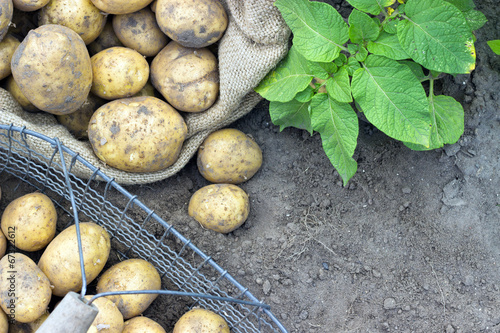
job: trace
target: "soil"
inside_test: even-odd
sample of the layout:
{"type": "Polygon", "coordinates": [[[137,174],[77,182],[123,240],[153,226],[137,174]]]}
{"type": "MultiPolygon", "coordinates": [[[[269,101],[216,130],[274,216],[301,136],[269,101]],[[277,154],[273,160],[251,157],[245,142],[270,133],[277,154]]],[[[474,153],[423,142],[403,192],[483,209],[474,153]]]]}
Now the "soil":
{"type": "MultiPolygon", "coordinates": [[[[187,215],[187,205],[192,193],[209,183],[199,175],[194,159],[177,176],[146,186],[130,186],[126,188],[222,266],[259,299],[270,305],[272,311],[290,332],[500,332],[500,178],[497,171],[500,166],[500,57],[491,52],[484,41],[500,37],[500,8],[496,0],[476,0],[476,5],[490,20],[477,34],[477,68],[471,75],[448,76],[442,82],[442,92],[453,96],[463,104],[465,111],[465,132],[458,143],[431,152],[416,152],[389,138],[369,124],[361,121],[356,158],[359,170],[345,188],[322,149],[320,137],[298,129],[288,128],[281,132],[270,121],[267,102],[263,101],[248,115],[232,126],[254,137],[263,151],[264,165],[253,178],[241,185],[251,198],[251,212],[245,224],[231,234],[221,235],[205,230],[187,215]]],[[[161,321],[162,306],[151,312],[161,321]]]]}

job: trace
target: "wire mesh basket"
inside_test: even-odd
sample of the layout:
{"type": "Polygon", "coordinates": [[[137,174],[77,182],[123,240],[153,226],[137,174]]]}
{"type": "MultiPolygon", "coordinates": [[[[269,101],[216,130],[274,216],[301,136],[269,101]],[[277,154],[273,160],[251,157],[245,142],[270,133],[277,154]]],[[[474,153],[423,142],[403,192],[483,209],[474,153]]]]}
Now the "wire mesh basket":
{"type": "Polygon", "coordinates": [[[0,174],[6,173],[20,179],[19,184],[25,184],[49,196],[57,206],[70,216],[71,223],[85,220],[94,222],[105,228],[110,235],[113,250],[123,259],[140,258],[147,260],[155,266],[162,278],[162,288],[187,298],[189,307],[197,306],[214,311],[226,320],[232,332],[288,332],[273,314],[268,306],[259,301],[255,296],[212,259],[140,201],[138,197],[131,194],[112,179],[65,146],[56,138],[50,138],[25,128],[0,124],[0,174]],[[71,171],[77,163],[91,170],[93,176],[86,180],[76,177],[71,171]],[[51,155],[40,151],[51,151],[51,155]]]}

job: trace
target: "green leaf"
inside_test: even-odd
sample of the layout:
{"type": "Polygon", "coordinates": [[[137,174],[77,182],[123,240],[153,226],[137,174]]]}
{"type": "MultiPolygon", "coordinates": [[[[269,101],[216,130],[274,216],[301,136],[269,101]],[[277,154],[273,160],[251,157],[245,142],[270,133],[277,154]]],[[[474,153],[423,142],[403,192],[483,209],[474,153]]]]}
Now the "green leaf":
{"type": "Polygon", "coordinates": [[[366,14],[358,10],[354,9],[349,16],[348,20],[349,26],[349,37],[352,43],[360,44],[366,41],[370,41],[374,40],[378,37],[379,31],[378,25],[374,22],[372,18],[366,14]]]}
{"type": "Polygon", "coordinates": [[[360,46],[358,51],[355,55],[355,59],[361,62],[365,61],[366,57],[368,56],[368,52],[366,48],[362,46],[360,46]]]}
{"type": "Polygon", "coordinates": [[[355,72],[351,82],[352,93],[355,100],[360,106],[366,117],[372,124],[389,136],[400,141],[421,144],[428,147],[431,125],[426,94],[422,86],[410,69],[406,66],[402,65],[391,59],[375,55],[369,55],[363,67],[355,72]]]}
{"type": "Polygon", "coordinates": [[[305,90],[302,91],[297,93],[294,99],[300,102],[304,102],[303,103],[310,101],[314,95],[314,88],[310,85],[308,85],[305,90]]]}
{"type": "Polygon", "coordinates": [[[444,0],[458,8],[459,10],[463,12],[475,8],[475,5],[473,0],[444,0]]]}
{"type": "Polygon", "coordinates": [[[408,54],[404,51],[399,42],[397,35],[392,34],[382,31],[377,39],[373,41],[368,42],[367,47],[369,52],[377,55],[381,55],[394,60],[400,60],[409,58],[408,54]]]}
{"type": "Polygon", "coordinates": [[[348,73],[351,77],[357,69],[361,68],[361,66],[359,62],[353,57],[349,57],[347,63],[346,68],[348,72],[348,73]]]}
{"type": "Polygon", "coordinates": [[[328,4],[319,2],[311,2],[307,0],[276,0],[275,5],[280,11],[285,21],[292,31],[293,35],[293,44],[302,55],[310,61],[327,62],[333,61],[339,54],[343,44],[347,42],[348,38],[348,27],[342,17],[333,7],[328,4]]]}
{"type": "Polygon", "coordinates": [[[352,102],[351,88],[350,83],[349,76],[346,68],[341,66],[337,73],[334,74],[334,76],[326,81],[326,89],[329,96],[339,102],[348,103],[352,102]]]}
{"type": "Polygon", "coordinates": [[[472,31],[477,30],[481,28],[488,21],[486,17],[482,12],[475,10],[470,10],[463,12],[463,14],[465,18],[471,29],[472,31]]]}
{"type": "Polygon", "coordinates": [[[421,65],[413,61],[407,60],[409,61],[397,61],[401,64],[405,65],[410,68],[410,69],[416,77],[420,82],[424,81],[427,77],[424,73],[421,65]]]}
{"type": "Polygon", "coordinates": [[[427,68],[447,73],[463,74],[470,73],[475,67],[475,52],[472,32],[463,15],[456,7],[442,0],[409,0],[406,4],[406,12],[407,18],[398,23],[398,37],[403,48],[413,60],[427,68]]]}
{"type": "Polygon", "coordinates": [[[313,131],[309,109],[310,103],[312,102],[300,102],[296,100],[292,100],[284,103],[272,101],[269,106],[269,110],[272,122],[276,125],[280,126],[280,131],[288,127],[294,127],[306,130],[312,135],[313,131]]]}
{"type": "Polygon", "coordinates": [[[492,51],[498,55],[500,55],[500,40],[490,40],[492,41],[487,41],[487,43],[491,49],[492,51]]]}
{"type": "Polygon", "coordinates": [[[334,60],[334,64],[339,67],[343,65],[347,62],[347,56],[344,54],[343,53],[339,54],[339,57],[334,60]]]}
{"type": "Polygon", "coordinates": [[[317,62],[316,64],[321,67],[322,67],[325,72],[327,73],[327,77],[325,78],[321,77],[319,78],[326,79],[328,76],[328,74],[332,74],[336,72],[338,68],[336,64],[333,62],[325,62],[327,63],[321,62],[317,62]]]}
{"type": "Polygon", "coordinates": [[[308,61],[292,46],[285,59],[280,62],[275,70],[267,74],[266,76],[255,89],[261,96],[270,101],[286,102],[292,100],[297,93],[304,90],[307,87],[314,77],[318,75],[321,69],[328,78],[328,74],[319,66],[308,61]]]}
{"type": "Polygon", "coordinates": [[[461,104],[452,97],[443,95],[436,96],[430,96],[428,100],[429,102],[429,111],[431,115],[432,125],[429,147],[405,143],[410,148],[414,150],[427,150],[436,149],[444,146],[444,144],[453,144],[458,141],[464,130],[464,111],[461,104]]]}
{"type": "Polygon", "coordinates": [[[382,11],[384,7],[387,7],[391,5],[396,1],[394,0],[347,0],[350,5],[359,10],[374,15],[378,15],[382,11]]]}
{"type": "Polygon", "coordinates": [[[320,133],[322,140],[323,149],[333,165],[339,173],[343,180],[344,187],[350,178],[356,173],[357,167],[357,163],[352,157],[356,148],[359,129],[357,115],[349,104],[345,103],[340,103],[329,97],[327,94],[322,93],[314,96],[311,102],[311,122],[314,130],[320,133]]]}
{"type": "Polygon", "coordinates": [[[382,25],[383,25],[383,30],[388,33],[391,34],[396,34],[397,32],[397,28],[399,21],[400,20],[394,19],[390,19],[385,21],[384,21],[382,25]]]}

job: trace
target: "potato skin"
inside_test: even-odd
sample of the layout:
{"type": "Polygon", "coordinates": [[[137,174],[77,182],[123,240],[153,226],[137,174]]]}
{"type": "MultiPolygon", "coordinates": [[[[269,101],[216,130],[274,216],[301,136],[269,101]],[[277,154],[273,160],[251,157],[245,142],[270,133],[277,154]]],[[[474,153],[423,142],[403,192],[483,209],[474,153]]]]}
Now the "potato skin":
{"type": "Polygon", "coordinates": [[[46,310],[52,295],[49,279],[45,275],[30,258],[23,254],[19,253],[11,253],[0,259],[0,275],[3,279],[0,279],[0,305],[10,319],[11,310],[9,307],[13,302],[15,305],[12,318],[19,322],[24,323],[32,322],[39,318],[46,310]],[[15,285],[15,297],[9,290],[13,282],[15,285]]]}
{"type": "Polygon", "coordinates": [[[166,46],[169,39],[160,29],[157,24],[155,15],[148,6],[138,11],[133,13],[114,16],[112,20],[113,28],[118,38],[125,46],[135,50],[142,54],[142,55],[150,57],[155,56],[166,46]]]}
{"type": "Polygon", "coordinates": [[[230,331],[227,322],[219,315],[209,310],[198,308],[194,308],[186,313],[179,319],[175,325],[172,333],[230,333],[230,331]]]}
{"type": "Polygon", "coordinates": [[[107,15],[106,17],[90,0],[52,0],[40,10],[38,18],[39,25],[52,24],[57,24],[65,26],[76,32],[83,40],[85,44],[89,44],[97,38],[102,31],[106,22],[107,15]]]}
{"type": "Polygon", "coordinates": [[[124,329],[122,333],[166,333],[165,329],[159,324],[153,320],[149,318],[140,316],[127,320],[125,323],[124,329]]]}
{"type": "Polygon", "coordinates": [[[26,97],[22,92],[19,87],[17,83],[15,81],[12,75],[7,78],[6,83],[6,89],[14,98],[21,106],[25,111],[32,112],[39,112],[40,110],[33,105],[26,97]]]}
{"type": "Polygon", "coordinates": [[[55,207],[50,198],[44,194],[35,192],[24,195],[10,202],[3,212],[1,219],[1,229],[6,236],[11,232],[14,237],[8,240],[18,248],[25,251],[35,251],[40,250],[49,244],[54,237],[56,232],[57,214],[55,207]]]}
{"type": "Polygon", "coordinates": [[[172,39],[185,47],[202,48],[217,42],[222,36],[228,25],[228,18],[224,8],[219,0],[195,0],[191,1],[177,0],[158,0],[155,10],[158,24],[164,33],[172,39]]]}
{"type": "Polygon", "coordinates": [[[4,311],[0,311],[0,332],[1,332],[5,333],[8,332],[9,326],[9,324],[7,316],[4,311]]]}
{"type": "MultiPolygon", "coordinates": [[[[53,286],[53,294],[61,297],[70,291],[78,291],[82,288],[82,283],[77,242],[76,229],[76,225],[71,225],[56,236],[53,240],[47,247],[39,260],[38,265],[48,278],[53,286]]],[[[83,251],[85,272],[87,279],[87,284],[93,281],[104,267],[109,256],[110,250],[110,238],[106,230],[100,226],[92,222],[79,222],[83,251]]]]}
{"type": "Polygon", "coordinates": [[[89,126],[89,140],[96,155],[107,164],[118,169],[131,172],[152,172],[161,170],[173,164],[177,159],[187,134],[187,127],[183,119],[178,112],[169,105],[156,97],[145,96],[117,100],[109,102],[98,109],[91,118],[89,126]]]}
{"type": "Polygon", "coordinates": [[[13,0],[13,4],[15,8],[25,12],[30,12],[35,11],[43,7],[48,4],[50,0],[13,0]]]}
{"type": "Polygon", "coordinates": [[[142,55],[136,51],[125,47],[114,47],[103,50],[91,57],[93,77],[91,92],[99,97],[108,100],[130,97],[140,91],[148,81],[150,71],[149,65],[142,55]]]}
{"type": "Polygon", "coordinates": [[[74,112],[70,114],[64,115],[57,115],[56,117],[59,122],[68,129],[71,134],[76,138],[85,140],[88,139],[88,128],[90,120],[94,112],[101,106],[105,104],[105,100],[102,99],[90,93],[87,100],[79,109],[74,112]]]}
{"type": "Polygon", "coordinates": [[[0,80],[1,80],[7,77],[11,74],[11,68],[10,63],[13,55],[15,51],[20,44],[19,40],[8,33],[0,43],[0,80]]]}
{"type": "Polygon", "coordinates": [[[12,0],[0,0],[0,40],[1,42],[6,35],[8,31],[10,24],[12,20],[14,8],[12,0]]]}
{"type": "Polygon", "coordinates": [[[92,42],[88,46],[88,48],[90,55],[94,55],[105,49],[117,46],[123,46],[123,45],[116,35],[114,31],[112,23],[112,19],[106,21],[106,23],[102,31],[98,37],[92,42]]]}
{"type": "Polygon", "coordinates": [[[184,47],[172,40],[153,60],[151,64],[151,82],[155,88],[159,91],[172,106],[178,110],[188,112],[198,112],[203,111],[212,106],[218,96],[219,88],[219,76],[217,58],[207,48],[197,49],[184,47]]]}
{"type": "Polygon", "coordinates": [[[204,187],[195,192],[191,198],[188,207],[188,214],[200,223],[205,228],[221,233],[228,233],[236,229],[244,223],[248,216],[250,208],[248,195],[242,189],[235,185],[231,184],[213,184],[204,187]]]}
{"type": "MultiPolygon", "coordinates": [[[[98,293],[112,291],[135,290],[157,290],[161,289],[161,279],[159,273],[153,265],[145,260],[141,259],[128,259],[114,265],[104,272],[98,281],[96,289],[98,293]]],[[[122,314],[124,319],[128,319],[137,316],[147,309],[152,302],[157,298],[158,294],[136,294],[134,295],[123,295],[105,296],[110,300],[115,303],[122,314]]]]}
{"type": "Polygon", "coordinates": [[[30,31],[15,52],[11,62],[12,74],[24,95],[39,109],[54,114],[62,114],[74,112],[83,104],[87,97],[92,83],[92,69],[89,55],[85,44],[78,34],[69,28],[63,26],[49,24],[30,31]]]}
{"type": "MultiPolygon", "coordinates": [[[[121,313],[114,303],[105,297],[99,297],[92,302],[97,307],[99,311],[96,317],[89,328],[87,333],[99,333],[102,329],[104,333],[122,333],[124,326],[124,321],[123,317],[121,313]],[[106,327],[104,331],[102,327],[106,327]]],[[[91,299],[93,295],[87,295],[84,297],[88,300],[91,299]]]]}
{"type": "Polygon", "coordinates": [[[204,178],[213,183],[225,183],[238,184],[246,181],[253,177],[255,173],[259,170],[262,164],[262,151],[258,145],[253,139],[237,129],[223,129],[211,133],[205,140],[198,150],[197,163],[198,169],[204,178]]]}
{"type": "Polygon", "coordinates": [[[149,5],[153,0],[129,0],[125,1],[121,0],[92,0],[95,6],[104,12],[111,14],[117,14],[115,15],[123,14],[127,14],[135,12],[140,10],[145,7],[149,5]]]}

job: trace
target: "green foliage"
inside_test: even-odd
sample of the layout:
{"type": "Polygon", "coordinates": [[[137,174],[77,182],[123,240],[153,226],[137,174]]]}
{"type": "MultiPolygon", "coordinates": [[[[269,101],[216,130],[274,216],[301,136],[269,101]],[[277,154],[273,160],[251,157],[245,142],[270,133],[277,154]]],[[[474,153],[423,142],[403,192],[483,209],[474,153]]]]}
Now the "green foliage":
{"type": "MultiPolygon", "coordinates": [[[[404,143],[408,147],[415,150],[429,150],[457,142],[464,130],[464,114],[462,106],[450,96],[434,96],[434,82],[444,73],[453,74],[470,73],[475,67],[474,31],[486,23],[486,17],[476,9],[472,0],[347,0],[354,8],[348,18],[347,23],[333,7],[328,4],[306,0],[278,0],[274,3],[293,32],[293,45],[285,59],[261,81],[256,91],[270,101],[270,113],[273,123],[280,126],[280,130],[291,126],[320,134],[324,151],[341,176],[345,185],[356,172],[357,164],[353,157],[357,142],[359,128],[357,112],[362,112],[368,121],[389,136],[404,143]],[[429,82],[427,94],[422,84],[425,80],[429,82]]],[[[493,41],[489,47],[500,47],[493,41]]]]}
{"type": "Polygon", "coordinates": [[[500,40],[490,40],[492,41],[487,41],[487,43],[491,49],[492,51],[498,55],[500,55],[500,40]]]}

